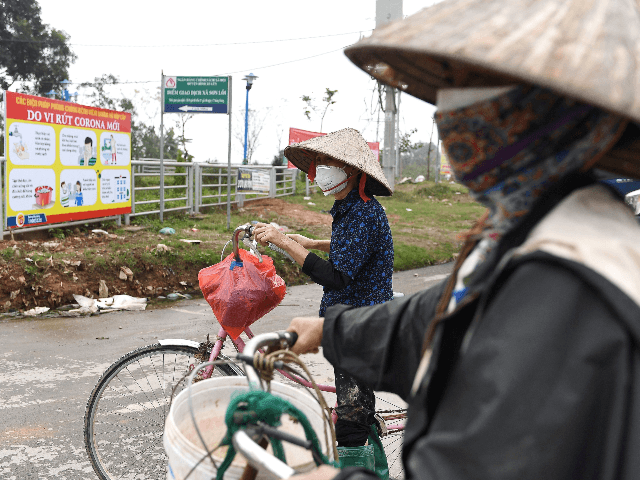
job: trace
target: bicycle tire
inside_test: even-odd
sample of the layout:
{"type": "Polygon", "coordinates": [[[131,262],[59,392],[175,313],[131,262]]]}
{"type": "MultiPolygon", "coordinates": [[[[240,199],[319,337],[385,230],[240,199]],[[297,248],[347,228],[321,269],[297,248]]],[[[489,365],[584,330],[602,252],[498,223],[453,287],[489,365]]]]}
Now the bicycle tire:
{"type": "MultiPolygon", "coordinates": [[[[174,387],[180,380],[183,385],[176,388],[175,395],[184,388],[187,380],[181,380],[193,365],[200,363],[195,357],[199,349],[186,345],[166,345],[154,344],[137,349],[124,355],[105,371],[91,393],[87,405],[84,421],[84,435],[85,447],[94,470],[100,480],[131,479],[165,479],[167,459],[162,443],[165,420],[169,410],[169,400],[174,387]]],[[[215,366],[214,375],[224,376],[243,375],[242,371],[234,364],[215,366]]],[[[220,354],[217,359],[228,360],[226,356],[220,354]]]]}

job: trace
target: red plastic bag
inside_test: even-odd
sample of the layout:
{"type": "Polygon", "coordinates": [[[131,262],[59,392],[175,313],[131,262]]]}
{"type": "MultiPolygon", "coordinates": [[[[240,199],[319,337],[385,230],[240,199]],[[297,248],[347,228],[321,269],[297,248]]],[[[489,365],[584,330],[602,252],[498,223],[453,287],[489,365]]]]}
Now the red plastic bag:
{"type": "Polygon", "coordinates": [[[249,326],[277,306],[285,296],[286,290],[285,282],[277,275],[271,258],[265,255],[262,256],[263,262],[259,263],[257,257],[240,248],[239,252],[242,263],[236,264],[233,253],[219,263],[201,270],[198,276],[200,288],[221,326],[235,339],[249,326]]]}

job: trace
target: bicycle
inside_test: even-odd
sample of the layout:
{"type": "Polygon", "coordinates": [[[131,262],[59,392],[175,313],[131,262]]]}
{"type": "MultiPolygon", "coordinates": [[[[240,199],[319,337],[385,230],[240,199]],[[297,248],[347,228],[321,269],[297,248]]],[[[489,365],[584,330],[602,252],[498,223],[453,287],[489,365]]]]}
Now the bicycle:
{"type": "MultiPolygon", "coordinates": [[[[208,340],[200,343],[182,339],[166,339],[127,353],[115,362],[101,375],[88,400],[84,420],[84,442],[92,467],[100,480],[165,478],[166,473],[163,469],[167,461],[162,442],[163,429],[172,398],[186,387],[186,377],[198,364],[209,361],[224,360],[222,364],[210,365],[200,373],[200,380],[216,376],[245,376],[245,371],[221,351],[228,336],[227,332],[221,327],[213,343],[208,340]]],[[[389,463],[389,468],[393,477],[398,478],[403,475],[400,457],[406,410],[377,396],[376,401],[391,406],[382,410],[377,410],[378,428],[389,463]]],[[[232,237],[234,254],[238,257],[238,241],[240,234],[244,232],[244,240],[251,236],[252,225],[244,225],[236,228],[232,237]]],[[[244,340],[239,337],[232,342],[237,352],[243,352],[245,348],[244,340]]],[[[335,393],[335,386],[319,385],[321,391],[335,393]]],[[[248,245],[253,253],[261,258],[254,242],[248,245]]],[[[255,338],[249,326],[244,332],[248,339],[255,338]]],[[[292,381],[303,380],[284,374],[292,381]]],[[[303,385],[310,389],[311,383],[302,381],[303,385]]]]}

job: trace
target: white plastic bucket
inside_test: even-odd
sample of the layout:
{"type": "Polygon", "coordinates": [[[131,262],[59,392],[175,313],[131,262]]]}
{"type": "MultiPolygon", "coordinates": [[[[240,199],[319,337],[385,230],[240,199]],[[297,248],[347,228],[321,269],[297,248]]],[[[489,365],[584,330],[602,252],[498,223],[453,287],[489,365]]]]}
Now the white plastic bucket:
{"type": "MultiPolygon", "coordinates": [[[[163,442],[165,450],[169,458],[167,470],[167,480],[184,480],[189,471],[205,456],[206,452],[193,425],[188,402],[189,392],[186,388],[174,400],[166,421],[163,442]]],[[[226,432],[224,417],[232,394],[237,391],[248,391],[247,377],[220,377],[202,381],[193,385],[191,390],[193,409],[198,426],[210,450],[218,444],[226,432]]],[[[271,382],[272,393],[288,401],[305,414],[318,436],[323,452],[327,455],[321,408],[308,392],[275,382],[271,382]]],[[[293,468],[299,471],[311,470],[315,465],[310,452],[302,448],[283,442],[287,463],[293,468]]],[[[205,458],[189,476],[189,480],[210,480],[216,476],[216,470],[209,458],[205,458]]],[[[240,454],[236,454],[234,461],[225,473],[225,480],[236,480],[241,477],[247,462],[240,454]]],[[[293,423],[286,414],[281,428],[301,438],[305,437],[302,425],[293,423]]],[[[218,466],[226,456],[227,447],[220,447],[212,456],[218,466]]],[[[268,474],[259,471],[257,479],[271,479],[268,474]]]]}

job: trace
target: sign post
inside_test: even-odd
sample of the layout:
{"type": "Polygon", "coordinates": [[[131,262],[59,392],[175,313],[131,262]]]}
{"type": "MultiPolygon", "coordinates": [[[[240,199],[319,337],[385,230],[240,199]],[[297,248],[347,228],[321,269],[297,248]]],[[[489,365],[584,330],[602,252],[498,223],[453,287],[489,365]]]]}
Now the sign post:
{"type": "Polygon", "coordinates": [[[231,105],[231,98],[232,78],[233,77],[229,76],[229,97],[228,106],[229,104],[228,123],[228,162],[227,181],[228,179],[227,188],[227,230],[231,229],[230,224],[230,194],[231,172],[231,140],[232,128],[231,105]]]}
{"type": "MultiPolygon", "coordinates": [[[[164,140],[163,117],[163,113],[161,110],[160,131],[160,194],[159,217],[161,222],[165,221],[163,218],[164,212],[164,188],[165,184],[164,177],[164,140]]],[[[164,87],[161,92],[161,101],[164,106],[164,87]]],[[[164,77],[162,70],[161,73],[161,83],[163,83],[164,77]]]]}
{"type": "MultiPolygon", "coordinates": [[[[163,117],[164,113],[193,113],[198,114],[202,113],[227,114],[229,118],[229,157],[228,162],[230,168],[231,148],[231,76],[199,77],[166,76],[161,72],[161,145],[160,160],[161,164],[160,207],[160,219],[163,220],[164,204],[164,186],[163,117]]],[[[228,229],[230,221],[230,197],[229,193],[230,187],[230,171],[228,177],[228,229]]]]}

